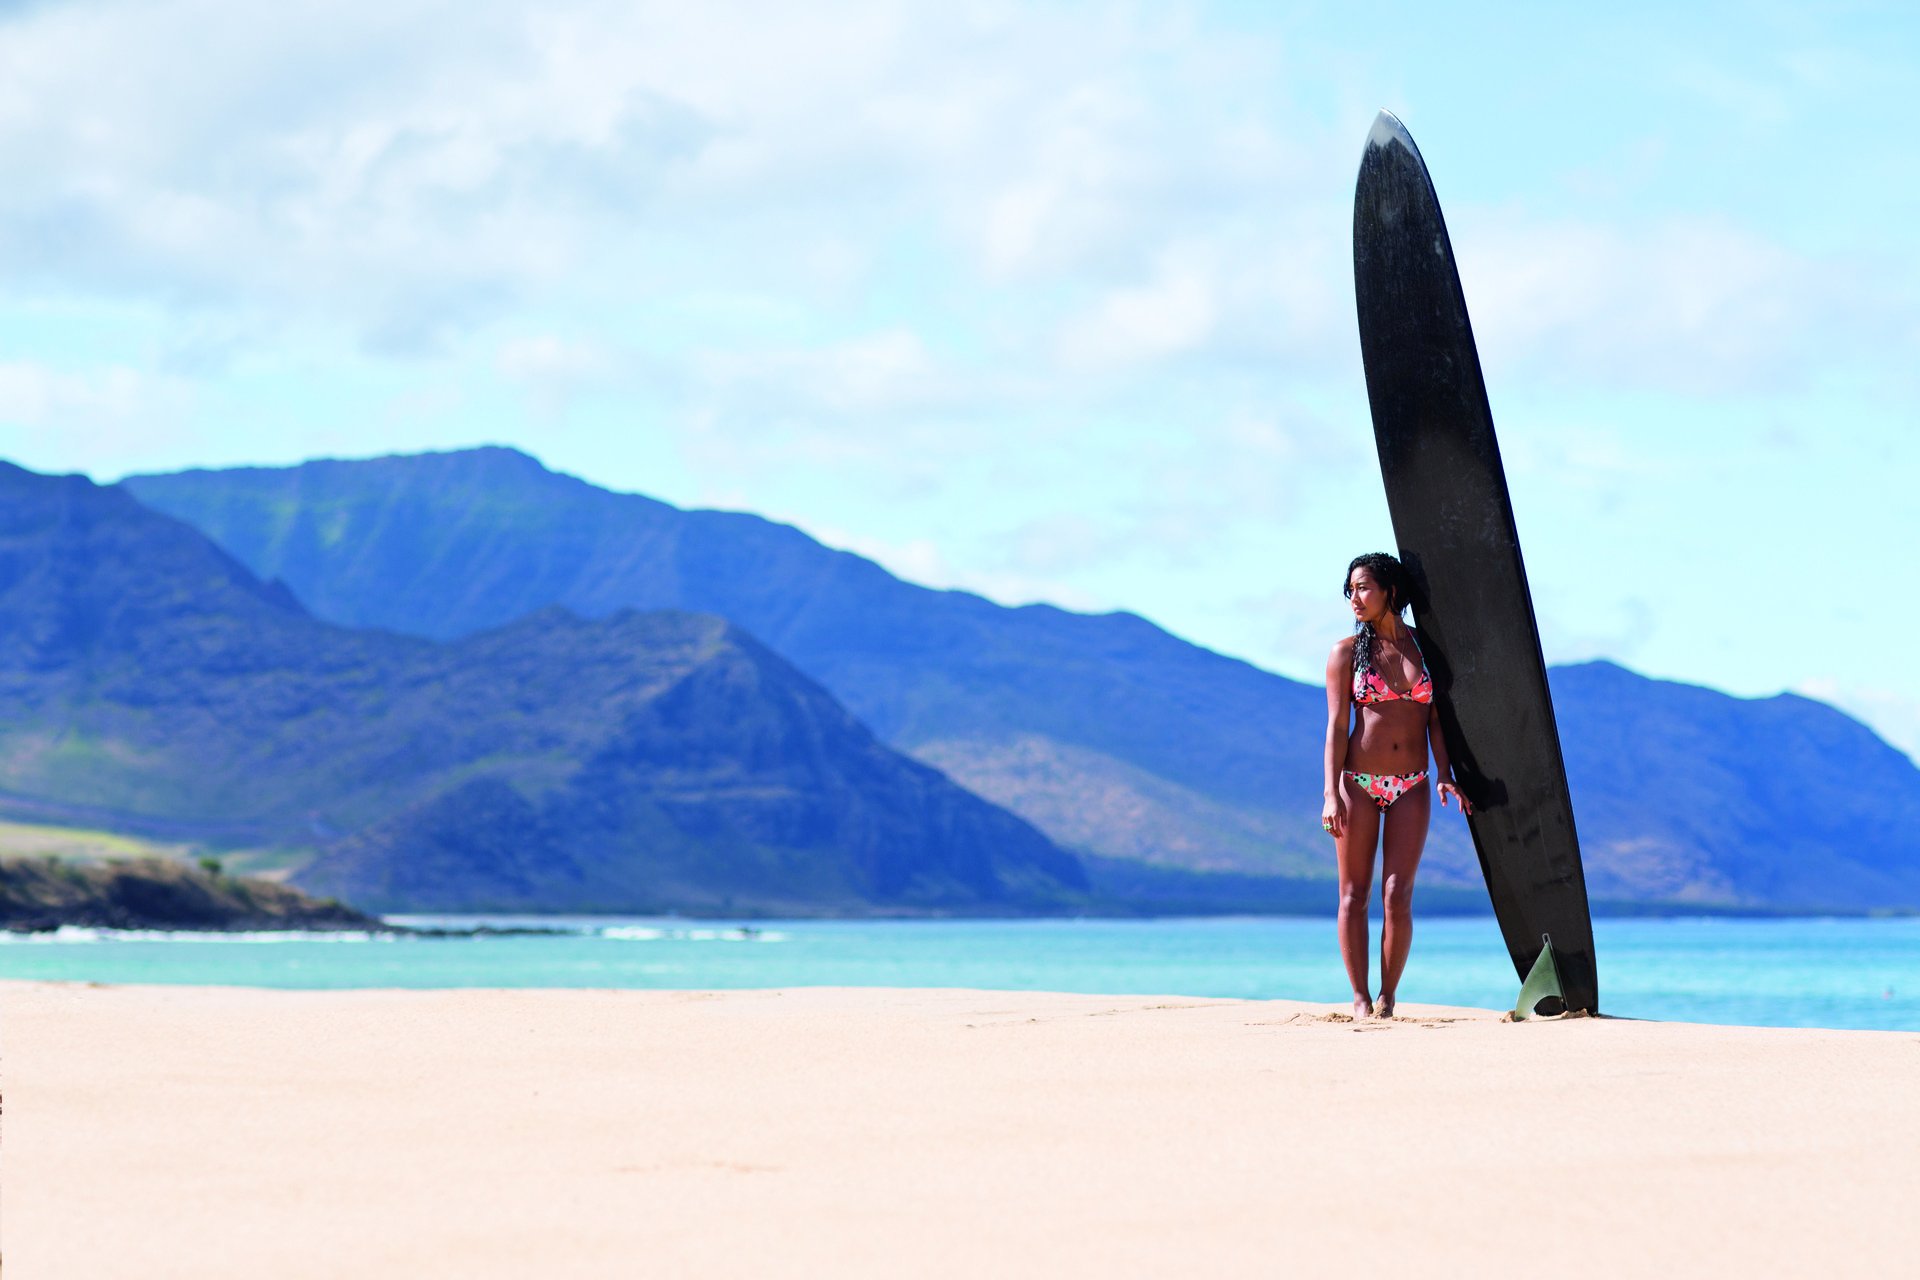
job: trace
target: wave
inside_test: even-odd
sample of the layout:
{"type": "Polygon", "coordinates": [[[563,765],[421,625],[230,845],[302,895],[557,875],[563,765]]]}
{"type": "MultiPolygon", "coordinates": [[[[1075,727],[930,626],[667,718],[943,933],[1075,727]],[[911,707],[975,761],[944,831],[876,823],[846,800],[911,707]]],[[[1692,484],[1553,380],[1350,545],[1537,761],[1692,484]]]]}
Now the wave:
{"type": "Polygon", "coordinates": [[[383,917],[388,924],[441,937],[459,937],[467,934],[503,936],[511,935],[594,938],[623,942],[746,941],[783,942],[791,939],[788,933],[754,924],[694,923],[674,918],[653,917],[516,915],[419,915],[402,913],[383,917]]]}
{"type": "Polygon", "coordinates": [[[58,944],[147,941],[247,944],[302,942],[351,943],[396,941],[399,935],[386,932],[356,931],[259,930],[247,931],[120,929],[102,927],[63,925],[52,930],[22,933],[0,931],[0,944],[58,944]]]}
{"type": "MultiPolygon", "coordinates": [[[[133,929],[64,925],[51,930],[32,932],[0,931],[0,945],[31,945],[127,942],[179,942],[235,944],[406,942],[423,940],[405,932],[363,931],[252,930],[246,931],[133,929]]],[[[647,925],[583,925],[574,927],[501,930],[482,927],[433,930],[434,940],[497,937],[518,933],[527,936],[595,938],[625,942],[677,941],[706,942],[783,942],[790,939],[786,933],[749,926],[721,928],[675,928],[647,925]]]]}
{"type": "Polygon", "coordinates": [[[788,941],[788,934],[747,926],[717,929],[673,929],[651,926],[604,926],[596,931],[597,936],[605,939],[627,941],[686,941],[769,942],[788,941]]]}

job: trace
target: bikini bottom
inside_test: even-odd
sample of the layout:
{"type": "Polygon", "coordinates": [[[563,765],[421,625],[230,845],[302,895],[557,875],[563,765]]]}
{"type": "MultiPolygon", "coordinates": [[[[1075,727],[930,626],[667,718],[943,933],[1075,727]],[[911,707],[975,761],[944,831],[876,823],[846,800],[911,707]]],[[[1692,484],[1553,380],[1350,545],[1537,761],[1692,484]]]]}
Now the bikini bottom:
{"type": "Polygon", "coordinates": [[[1378,809],[1383,812],[1404,794],[1416,787],[1427,778],[1427,769],[1411,774],[1373,774],[1347,771],[1344,776],[1353,781],[1369,796],[1373,799],[1378,809]]]}

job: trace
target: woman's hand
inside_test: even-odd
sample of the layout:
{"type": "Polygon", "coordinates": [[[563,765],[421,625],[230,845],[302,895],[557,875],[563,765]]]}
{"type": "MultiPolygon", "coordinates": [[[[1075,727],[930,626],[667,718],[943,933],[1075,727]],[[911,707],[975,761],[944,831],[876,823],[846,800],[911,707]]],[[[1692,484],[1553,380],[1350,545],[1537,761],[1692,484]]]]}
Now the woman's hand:
{"type": "Polygon", "coordinates": [[[1337,839],[1345,835],[1347,823],[1346,805],[1342,795],[1336,793],[1324,799],[1323,805],[1322,824],[1323,831],[1337,839]]]}
{"type": "Polygon", "coordinates": [[[1469,817],[1473,811],[1470,803],[1454,782],[1450,781],[1441,781],[1436,786],[1442,806],[1446,807],[1449,803],[1449,795],[1457,800],[1464,815],[1469,817]]]}

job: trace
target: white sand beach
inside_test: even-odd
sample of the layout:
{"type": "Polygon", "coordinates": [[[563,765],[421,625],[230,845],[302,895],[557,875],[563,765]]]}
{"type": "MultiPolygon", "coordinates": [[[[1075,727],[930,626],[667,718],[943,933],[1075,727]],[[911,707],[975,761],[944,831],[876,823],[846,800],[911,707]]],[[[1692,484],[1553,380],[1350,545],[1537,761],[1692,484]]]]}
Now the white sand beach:
{"type": "Polygon", "coordinates": [[[1472,1276],[1895,1274],[1915,1266],[1920,1243],[1920,1034],[1746,1029],[1591,1019],[1509,1024],[1484,1011],[1407,1006],[1398,1022],[1353,1024],[1326,1007],[1278,1002],[937,990],[296,992],[0,982],[4,1264],[13,1277],[323,1277],[1315,1275],[1345,1270],[1472,1276]]]}

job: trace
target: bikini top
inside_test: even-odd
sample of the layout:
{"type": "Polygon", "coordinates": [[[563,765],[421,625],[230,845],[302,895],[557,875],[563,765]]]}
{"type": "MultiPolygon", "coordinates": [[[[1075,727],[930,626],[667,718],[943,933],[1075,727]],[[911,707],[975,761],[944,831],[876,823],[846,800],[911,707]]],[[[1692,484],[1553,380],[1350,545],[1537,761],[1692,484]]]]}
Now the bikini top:
{"type": "MultiPolygon", "coordinates": [[[[1395,692],[1373,665],[1370,657],[1364,666],[1355,666],[1352,689],[1352,700],[1357,706],[1400,700],[1409,700],[1422,705],[1433,701],[1433,684],[1422,655],[1421,670],[1407,693],[1395,692]]],[[[1416,653],[1420,652],[1417,639],[1413,641],[1416,653]]]]}

